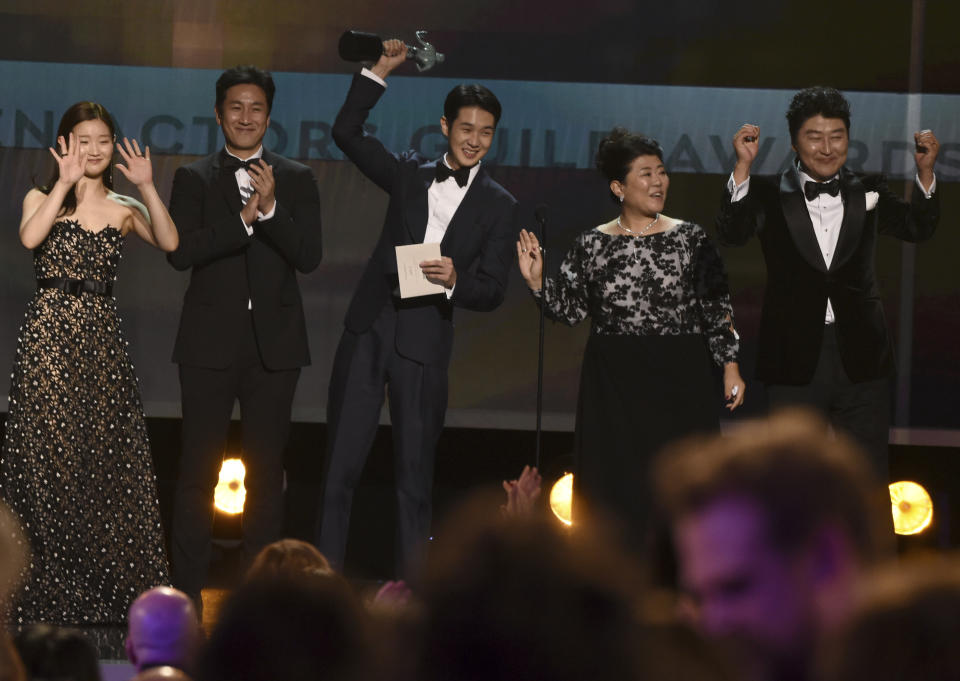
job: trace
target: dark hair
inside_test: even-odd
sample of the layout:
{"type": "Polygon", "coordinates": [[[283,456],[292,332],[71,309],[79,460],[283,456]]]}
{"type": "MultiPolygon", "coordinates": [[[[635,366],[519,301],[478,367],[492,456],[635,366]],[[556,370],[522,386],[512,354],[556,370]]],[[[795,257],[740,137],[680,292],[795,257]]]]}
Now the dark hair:
{"type": "Polygon", "coordinates": [[[24,626],[16,636],[14,642],[26,670],[28,679],[56,679],[64,681],[100,681],[99,661],[96,647],[80,632],[72,629],[63,629],[47,624],[34,624],[24,626]]]}
{"type": "Polygon", "coordinates": [[[268,108],[268,114],[272,109],[272,104],[275,91],[275,85],[270,73],[251,65],[239,65],[223,71],[216,83],[216,96],[215,107],[218,112],[222,113],[222,107],[227,91],[233,86],[245,84],[250,84],[260,87],[263,91],[266,97],[268,108]]]}
{"type": "Polygon", "coordinates": [[[797,134],[804,123],[811,118],[820,115],[826,118],[842,119],[849,135],[850,123],[850,104],[838,90],[829,87],[815,86],[801,90],[795,94],[786,113],[791,138],[791,142],[795,143],[797,134]]]}
{"type": "MultiPolygon", "coordinates": [[[[80,101],[69,107],[62,117],[57,130],[57,137],[63,137],[65,141],[69,141],[69,135],[73,128],[83,122],[96,119],[104,122],[115,141],[116,137],[116,126],[112,117],[103,105],[90,101],[80,101]]],[[[58,215],[70,215],[75,212],[77,205],[75,187],[71,187],[64,199],[58,215]]],[[[38,190],[48,195],[59,178],[59,166],[55,164],[51,176],[45,185],[37,185],[38,190]]],[[[113,190],[112,165],[109,165],[103,175],[103,183],[107,189],[113,190]]]]}
{"type": "Polygon", "coordinates": [[[839,526],[863,562],[871,562],[888,547],[890,518],[889,493],[873,473],[863,452],[842,433],[831,439],[827,432],[827,425],[818,415],[799,409],[783,410],[768,419],[745,423],[732,434],[724,436],[697,437],[667,448],[658,458],[655,470],[656,487],[660,501],[673,521],[700,512],[719,500],[732,497],[744,498],[760,507],[766,520],[769,540],[776,549],[788,555],[805,548],[825,526],[839,526]]]}
{"type": "Polygon", "coordinates": [[[333,570],[325,556],[311,544],[297,539],[287,538],[272,543],[264,547],[254,559],[246,575],[247,580],[282,577],[293,578],[312,571],[316,572],[334,574],[333,570]]]}
{"type": "MultiPolygon", "coordinates": [[[[653,155],[663,161],[663,150],[657,141],[644,135],[632,133],[622,127],[615,127],[609,134],[600,141],[595,162],[598,169],[608,182],[618,181],[623,182],[627,175],[634,160],[641,156],[653,155]]],[[[617,197],[611,192],[614,200],[618,201],[617,197]]]]}
{"type": "Polygon", "coordinates": [[[459,114],[461,107],[478,107],[492,114],[494,118],[494,126],[498,124],[502,111],[501,104],[495,95],[485,86],[477,84],[462,84],[453,88],[448,94],[444,103],[444,115],[448,124],[452,124],[459,114]]]}
{"type": "Polygon", "coordinates": [[[255,681],[272,678],[294,681],[356,681],[363,678],[367,649],[365,634],[366,620],[361,604],[343,580],[321,575],[305,576],[294,580],[284,577],[254,580],[239,587],[226,602],[200,659],[195,677],[199,681],[255,681]]]}
{"type": "Polygon", "coordinates": [[[944,556],[909,556],[872,573],[860,586],[857,606],[840,630],[830,637],[820,654],[821,678],[827,681],[935,681],[960,678],[960,658],[951,649],[960,634],[960,562],[956,554],[944,556]]]}
{"type": "Polygon", "coordinates": [[[638,594],[638,568],[611,542],[602,527],[585,527],[579,519],[573,533],[546,516],[505,517],[489,511],[498,503],[480,494],[457,509],[437,532],[442,538],[428,555],[420,591],[424,612],[418,679],[422,681],[498,681],[511,678],[538,681],[628,679],[639,678],[638,625],[635,615],[638,594]]]}

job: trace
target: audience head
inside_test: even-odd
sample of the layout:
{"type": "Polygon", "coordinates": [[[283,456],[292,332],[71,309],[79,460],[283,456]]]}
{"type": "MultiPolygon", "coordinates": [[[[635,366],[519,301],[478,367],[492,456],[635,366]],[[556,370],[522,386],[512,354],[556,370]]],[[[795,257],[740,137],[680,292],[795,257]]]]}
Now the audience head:
{"type": "Polygon", "coordinates": [[[804,411],[782,412],[768,420],[747,423],[728,436],[693,439],[665,451],[659,459],[655,475],[659,494],[668,514],[675,545],[680,582],[694,601],[697,624],[706,634],[725,640],[758,677],[804,678],[807,662],[819,635],[841,621],[852,605],[853,589],[863,567],[875,559],[890,538],[889,495],[872,474],[864,455],[845,437],[829,438],[825,422],[804,411]]]}
{"type": "Polygon", "coordinates": [[[508,516],[497,513],[498,499],[479,499],[456,512],[439,532],[430,552],[422,581],[423,631],[419,679],[427,681],[493,681],[515,679],[546,681],[635,678],[639,667],[637,648],[638,622],[636,615],[638,606],[637,573],[627,558],[595,532],[573,533],[542,516],[508,516]]]}
{"type": "Polygon", "coordinates": [[[225,604],[198,664],[197,681],[260,681],[264,679],[282,679],[292,681],[352,680],[362,677],[366,658],[364,614],[358,601],[343,580],[329,576],[307,574],[298,579],[283,577],[257,579],[242,585],[225,604]]]}
{"type": "Polygon", "coordinates": [[[310,573],[318,575],[334,573],[327,559],[315,546],[303,541],[289,538],[277,541],[264,547],[254,559],[246,575],[247,580],[270,578],[294,577],[310,573]]]}
{"type": "Polygon", "coordinates": [[[97,649],[84,635],[75,630],[57,627],[47,624],[32,624],[24,626],[16,636],[14,642],[24,667],[27,679],[55,679],[59,681],[100,681],[100,673],[97,649]]]}
{"type": "Polygon", "coordinates": [[[662,193],[658,205],[660,209],[665,198],[668,181],[663,162],[663,152],[659,142],[646,136],[632,133],[621,127],[616,127],[600,141],[596,157],[596,166],[609,184],[612,198],[617,203],[631,205],[641,200],[641,189],[646,194],[650,193],[650,182],[655,179],[661,185],[662,193]]]}
{"type": "Polygon", "coordinates": [[[955,649],[960,636],[960,556],[911,559],[886,566],[865,582],[852,615],[840,634],[828,641],[823,662],[822,681],[955,681],[960,678],[960,658],[955,649]]]}
{"type": "Polygon", "coordinates": [[[126,647],[128,659],[139,670],[149,667],[162,665],[175,667],[190,672],[192,668],[200,638],[198,617],[192,601],[185,593],[169,587],[155,587],[143,593],[132,603],[129,611],[126,647]]]}

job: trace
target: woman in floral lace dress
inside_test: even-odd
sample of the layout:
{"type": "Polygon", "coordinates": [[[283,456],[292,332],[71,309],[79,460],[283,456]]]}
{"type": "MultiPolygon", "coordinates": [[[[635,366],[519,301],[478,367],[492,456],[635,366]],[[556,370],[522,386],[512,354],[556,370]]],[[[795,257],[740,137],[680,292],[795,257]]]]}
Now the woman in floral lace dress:
{"type": "Polygon", "coordinates": [[[723,367],[723,394],[731,411],[743,402],[745,386],[737,365],[738,344],[725,271],[719,253],[699,225],[662,214],[669,184],[659,143],[618,127],[600,143],[596,162],[621,210],[616,219],[581,233],[566,256],[557,277],[542,278],[542,256],[536,235],[523,229],[516,247],[521,274],[540,304],[545,304],[548,316],[571,326],[591,317],[591,332],[583,359],[576,420],[576,504],[607,510],[623,521],[628,539],[637,545],[645,541],[650,513],[648,471],[652,457],[666,444],[684,435],[719,429],[719,407],[711,363],[723,367]]]}

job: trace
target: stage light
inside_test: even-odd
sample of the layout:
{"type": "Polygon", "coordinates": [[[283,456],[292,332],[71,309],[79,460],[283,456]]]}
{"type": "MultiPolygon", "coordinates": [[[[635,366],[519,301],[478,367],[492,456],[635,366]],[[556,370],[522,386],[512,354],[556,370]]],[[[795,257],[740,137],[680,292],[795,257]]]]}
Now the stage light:
{"type": "Polygon", "coordinates": [[[572,525],[572,497],[573,473],[567,473],[558,480],[551,489],[549,500],[550,507],[555,516],[563,523],[568,526],[572,525]]]}
{"type": "Polygon", "coordinates": [[[214,500],[215,508],[222,512],[233,515],[242,513],[245,499],[246,491],[244,485],[245,468],[241,460],[237,458],[224,459],[219,475],[219,481],[215,489],[214,500]]]}
{"type": "Polygon", "coordinates": [[[933,502],[926,490],[920,484],[910,481],[898,481],[889,485],[893,519],[895,532],[900,535],[913,535],[921,533],[931,524],[933,517],[933,502]]]}

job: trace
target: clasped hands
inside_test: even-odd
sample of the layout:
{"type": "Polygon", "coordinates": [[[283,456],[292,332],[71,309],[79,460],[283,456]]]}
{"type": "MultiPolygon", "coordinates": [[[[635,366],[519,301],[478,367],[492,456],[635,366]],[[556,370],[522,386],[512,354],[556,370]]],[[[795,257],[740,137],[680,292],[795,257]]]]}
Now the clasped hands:
{"type": "Polygon", "coordinates": [[[275,180],[272,167],[261,159],[259,159],[247,169],[254,192],[241,211],[241,216],[245,225],[252,225],[257,219],[259,213],[269,213],[275,206],[275,180]]]}

